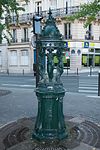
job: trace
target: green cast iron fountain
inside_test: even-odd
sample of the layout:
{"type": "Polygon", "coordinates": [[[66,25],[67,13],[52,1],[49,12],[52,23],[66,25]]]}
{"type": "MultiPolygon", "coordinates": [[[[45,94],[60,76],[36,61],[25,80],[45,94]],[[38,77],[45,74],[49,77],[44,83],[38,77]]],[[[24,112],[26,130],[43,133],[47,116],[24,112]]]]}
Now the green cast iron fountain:
{"type": "Polygon", "coordinates": [[[52,17],[52,13],[50,9],[49,10],[49,16],[43,29],[41,33],[40,39],[38,39],[37,44],[37,45],[39,52],[38,58],[39,64],[38,63],[39,76],[40,76],[38,85],[36,89],[36,95],[38,99],[38,112],[35,125],[34,131],[32,135],[32,138],[41,141],[54,140],[52,141],[59,140],[60,140],[68,137],[68,133],[66,129],[63,112],[63,98],[65,94],[65,90],[61,81],[60,78],[63,72],[63,61],[62,61],[64,46],[64,42],[60,33],[57,27],[56,26],[54,18],[52,17]],[[56,56],[58,60],[58,63],[56,68],[56,72],[54,72],[54,56],[56,56]]]}

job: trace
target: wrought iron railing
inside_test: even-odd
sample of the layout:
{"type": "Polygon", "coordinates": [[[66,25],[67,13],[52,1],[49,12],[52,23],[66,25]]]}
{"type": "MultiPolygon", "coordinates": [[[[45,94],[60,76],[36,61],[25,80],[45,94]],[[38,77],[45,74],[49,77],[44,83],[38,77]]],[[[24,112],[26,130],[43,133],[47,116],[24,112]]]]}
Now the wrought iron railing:
{"type": "Polygon", "coordinates": [[[20,40],[22,41],[20,42],[29,42],[29,38],[24,38],[20,40]]]}
{"type": "MultiPolygon", "coordinates": [[[[76,6],[72,7],[68,7],[66,10],[66,8],[52,9],[52,15],[54,18],[59,17],[65,17],[66,15],[70,15],[75,13],[79,11],[79,6],[76,6]]],[[[44,11],[40,12],[40,16],[41,14],[43,17],[47,17],[48,15],[48,11],[44,11]]],[[[36,12],[35,13],[36,15],[36,12]]]]}
{"type": "MultiPolygon", "coordinates": [[[[54,18],[59,17],[65,17],[66,15],[70,15],[79,11],[79,6],[74,6],[76,7],[70,7],[66,9],[66,8],[52,9],[52,14],[54,18]]],[[[33,19],[33,15],[36,15],[38,13],[36,12],[32,13],[29,13],[20,15],[19,18],[19,23],[28,23],[32,21],[33,19]]],[[[42,11],[38,14],[41,15],[45,18],[47,18],[48,14],[48,11],[42,11]]],[[[11,20],[11,24],[16,24],[17,22],[17,17],[16,16],[12,16],[11,20]]]]}
{"type": "Polygon", "coordinates": [[[65,35],[65,39],[69,39],[67,40],[72,39],[72,35],[65,35]]]}
{"type": "Polygon", "coordinates": [[[9,42],[13,43],[17,43],[18,41],[18,39],[14,39],[14,38],[9,42]]]}
{"type": "Polygon", "coordinates": [[[94,36],[90,35],[89,36],[85,35],[85,40],[94,40],[94,36]]]}

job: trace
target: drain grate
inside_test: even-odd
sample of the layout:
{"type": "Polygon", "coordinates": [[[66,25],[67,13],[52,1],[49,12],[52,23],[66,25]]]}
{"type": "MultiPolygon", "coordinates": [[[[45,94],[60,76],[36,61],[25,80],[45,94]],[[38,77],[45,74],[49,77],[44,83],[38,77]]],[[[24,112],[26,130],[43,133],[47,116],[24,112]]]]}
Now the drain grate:
{"type": "Polygon", "coordinates": [[[58,146],[54,145],[52,146],[37,146],[34,148],[32,149],[35,150],[67,150],[67,147],[62,146],[58,146]]]}

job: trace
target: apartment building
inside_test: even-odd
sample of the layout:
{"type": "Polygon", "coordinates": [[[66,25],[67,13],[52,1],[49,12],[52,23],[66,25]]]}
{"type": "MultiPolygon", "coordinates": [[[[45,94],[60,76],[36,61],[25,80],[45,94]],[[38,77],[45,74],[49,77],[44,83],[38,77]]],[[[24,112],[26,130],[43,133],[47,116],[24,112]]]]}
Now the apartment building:
{"type": "MultiPolygon", "coordinates": [[[[35,35],[33,35],[33,16],[37,14],[38,13],[43,16],[42,22],[41,25],[43,26],[46,19],[48,15],[48,11],[50,7],[52,10],[52,14],[54,17],[56,21],[58,28],[63,36],[65,41],[66,49],[64,59],[64,65],[70,67],[71,71],[72,70],[82,69],[84,67],[88,67],[92,65],[93,67],[100,66],[100,16],[98,16],[97,20],[90,25],[89,25],[86,30],[83,26],[84,24],[84,19],[76,20],[73,22],[67,21],[64,16],[70,15],[78,11],[79,9],[80,4],[86,3],[91,1],[93,0],[30,0],[27,4],[22,0],[17,0],[20,4],[21,6],[25,8],[25,12],[20,12],[19,20],[19,24],[16,23],[16,17],[13,13],[12,18],[12,20],[10,24],[10,28],[13,38],[10,45],[7,44],[5,40],[4,39],[0,45],[0,69],[1,73],[2,71],[6,72],[8,70],[12,73],[21,73],[24,71],[25,73],[29,73],[33,72],[33,67],[36,62],[36,54],[35,39],[35,35]]],[[[55,64],[56,63],[56,59],[54,59],[55,64]]]]}

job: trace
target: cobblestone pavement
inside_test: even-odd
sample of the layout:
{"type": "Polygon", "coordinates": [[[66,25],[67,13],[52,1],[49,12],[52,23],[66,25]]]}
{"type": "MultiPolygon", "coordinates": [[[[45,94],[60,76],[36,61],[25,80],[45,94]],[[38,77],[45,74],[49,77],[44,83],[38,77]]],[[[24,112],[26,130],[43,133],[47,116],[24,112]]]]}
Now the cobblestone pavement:
{"type": "Polygon", "coordinates": [[[71,150],[69,149],[76,150],[100,150],[100,126],[97,125],[92,122],[88,121],[87,121],[83,118],[72,117],[70,116],[66,116],[65,119],[67,127],[67,131],[69,135],[68,138],[63,140],[59,142],[57,141],[53,143],[49,139],[49,143],[47,142],[40,143],[35,140],[31,139],[32,134],[35,120],[35,118],[24,118],[16,121],[5,126],[0,129],[0,149],[5,150],[46,150],[71,150]]]}

